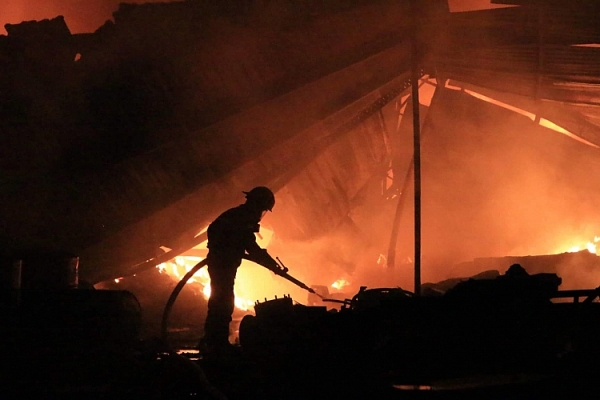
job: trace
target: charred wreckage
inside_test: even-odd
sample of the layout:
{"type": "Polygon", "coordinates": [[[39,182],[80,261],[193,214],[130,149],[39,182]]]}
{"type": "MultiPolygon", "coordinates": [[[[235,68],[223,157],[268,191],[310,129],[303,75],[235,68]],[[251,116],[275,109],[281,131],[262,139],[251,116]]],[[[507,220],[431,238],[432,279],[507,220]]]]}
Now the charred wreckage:
{"type": "Polygon", "coordinates": [[[175,351],[168,334],[169,312],[182,286],[176,287],[164,311],[162,339],[140,339],[141,307],[135,296],[127,290],[96,290],[77,283],[77,258],[60,258],[66,278],[52,288],[18,288],[21,262],[13,262],[9,269],[14,274],[3,281],[14,283],[3,291],[4,338],[3,353],[11,368],[2,375],[2,391],[9,396],[73,396],[91,399],[95,396],[165,398],[235,398],[330,398],[333,394],[355,399],[374,394],[378,398],[398,398],[422,393],[500,396],[513,395],[544,396],[594,392],[594,361],[600,354],[600,302],[600,289],[578,290],[558,290],[562,279],[553,273],[529,274],[520,264],[514,264],[503,274],[491,270],[470,278],[424,285],[420,296],[399,287],[381,288],[362,288],[349,299],[332,299],[283,272],[282,277],[302,286],[308,293],[305,305],[287,296],[255,303],[254,312],[244,316],[239,327],[240,358],[219,361],[205,360],[191,349],[175,351]]]}
{"type": "MultiPolygon", "coordinates": [[[[577,389],[596,394],[600,340],[600,288],[560,290],[561,280],[549,258],[497,259],[479,264],[480,275],[420,286],[414,293],[399,287],[362,287],[348,298],[332,297],[323,286],[306,285],[282,268],[278,276],[307,291],[306,302],[287,295],[257,303],[239,324],[240,358],[215,363],[172,345],[169,335],[170,313],[184,284],[204,263],[186,272],[163,307],[160,336],[142,337],[143,306],[132,290],[97,290],[96,283],[149,270],[200,243],[199,226],[204,226],[222,205],[234,202],[229,192],[259,182],[280,189],[340,137],[355,130],[385,132],[383,107],[415,86],[425,71],[413,62],[414,48],[400,40],[407,34],[433,39],[412,25],[409,10],[425,18],[448,15],[447,1],[428,1],[432,13],[387,0],[330,3],[286,1],[285,18],[269,25],[277,35],[261,28],[268,2],[248,1],[240,8],[189,0],[171,4],[121,5],[114,18],[92,34],[71,35],[63,18],[7,26],[8,36],[0,36],[0,132],[6,140],[4,185],[9,196],[3,200],[1,269],[2,349],[5,368],[0,380],[0,398],[127,398],[172,399],[196,397],[210,399],[399,398],[451,394],[482,396],[570,397],[577,389]],[[333,31],[342,32],[361,18],[362,30],[355,35],[325,35],[333,31]],[[180,211],[204,210],[202,217],[190,218],[180,211]],[[312,42],[304,42],[306,32],[316,32],[312,42]],[[238,146],[235,134],[246,140],[249,146],[238,146]],[[157,252],[167,242],[172,252],[157,252]],[[279,67],[262,68],[268,59],[279,67]],[[243,45],[230,50],[236,39],[243,45]]],[[[527,59],[521,64],[538,72],[555,64],[540,62],[564,55],[541,52],[545,41],[569,42],[553,31],[541,36],[542,17],[553,18],[533,6],[484,14],[500,45],[536,43],[539,51],[516,52],[527,59]],[[507,20],[524,24],[505,35],[507,20]]],[[[592,89],[575,93],[554,73],[527,83],[527,93],[510,94],[594,104],[592,89]]],[[[352,169],[359,180],[361,170],[382,171],[386,180],[390,159],[373,156],[388,150],[359,136],[346,144],[369,165],[352,169]]],[[[459,58],[442,60],[432,72],[469,82],[470,76],[459,58]]],[[[457,17],[452,35],[476,42],[479,15],[457,17]],[[474,26],[470,37],[461,30],[466,22],[474,26]]],[[[595,142],[593,121],[567,117],[563,122],[595,142]]],[[[336,225],[349,211],[338,204],[327,211],[337,216],[317,222],[336,225]]],[[[593,41],[600,35],[585,25],[572,33],[593,41]]],[[[581,85],[589,84],[587,76],[567,73],[572,64],[565,61],[564,73],[581,85]]],[[[599,57],[589,48],[577,48],[577,61],[599,57]]],[[[345,189],[333,172],[321,185],[336,182],[336,193],[345,189]]],[[[320,225],[307,223],[297,231],[318,231],[320,225]]],[[[481,83],[485,68],[474,72],[473,84],[481,83]]],[[[345,205],[361,196],[344,196],[345,205]]],[[[309,192],[298,182],[298,192],[309,192]]]]}

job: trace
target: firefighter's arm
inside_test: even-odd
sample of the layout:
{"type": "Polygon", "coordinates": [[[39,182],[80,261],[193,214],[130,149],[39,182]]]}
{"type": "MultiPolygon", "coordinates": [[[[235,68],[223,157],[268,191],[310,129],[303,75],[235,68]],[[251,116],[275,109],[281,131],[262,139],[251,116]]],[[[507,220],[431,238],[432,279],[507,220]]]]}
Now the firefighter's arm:
{"type": "MultiPolygon", "coordinates": [[[[285,273],[288,269],[282,266],[274,259],[269,254],[266,249],[261,248],[256,241],[256,237],[253,233],[247,236],[245,247],[247,254],[243,257],[258,264],[268,269],[277,274],[285,273]]],[[[259,225],[256,225],[257,230],[253,230],[253,232],[258,232],[259,225]]]]}
{"type": "Polygon", "coordinates": [[[257,245],[254,247],[247,249],[247,254],[243,257],[258,264],[268,269],[277,274],[285,273],[289,270],[287,268],[282,266],[274,259],[268,253],[266,249],[262,249],[257,245]]]}

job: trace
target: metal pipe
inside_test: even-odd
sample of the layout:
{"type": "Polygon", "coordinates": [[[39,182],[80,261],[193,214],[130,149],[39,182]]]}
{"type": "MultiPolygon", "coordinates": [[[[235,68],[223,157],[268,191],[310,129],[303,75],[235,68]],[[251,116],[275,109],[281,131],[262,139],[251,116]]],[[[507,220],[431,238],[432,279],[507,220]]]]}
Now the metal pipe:
{"type": "MultiPolygon", "coordinates": [[[[414,246],[414,292],[416,296],[420,295],[421,289],[421,158],[419,100],[419,84],[418,86],[420,72],[419,63],[419,18],[413,18],[411,81],[413,106],[413,142],[414,176],[414,246]]],[[[417,0],[413,0],[412,4],[413,8],[413,15],[419,16],[417,0]]]]}

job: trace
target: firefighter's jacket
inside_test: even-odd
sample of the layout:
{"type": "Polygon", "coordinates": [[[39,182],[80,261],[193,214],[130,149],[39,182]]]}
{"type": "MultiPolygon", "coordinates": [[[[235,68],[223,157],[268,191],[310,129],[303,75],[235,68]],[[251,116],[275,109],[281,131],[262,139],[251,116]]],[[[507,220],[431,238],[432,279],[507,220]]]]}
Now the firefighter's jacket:
{"type": "Polygon", "coordinates": [[[237,268],[241,263],[242,259],[246,253],[254,260],[260,264],[268,268],[275,262],[268,254],[265,250],[260,247],[256,241],[255,233],[259,231],[261,214],[246,204],[242,204],[224,212],[209,225],[207,232],[208,242],[207,244],[209,251],[208,257],[210,266],[211,260],[213,265],[217,264],[225,268],[237,268]]]}

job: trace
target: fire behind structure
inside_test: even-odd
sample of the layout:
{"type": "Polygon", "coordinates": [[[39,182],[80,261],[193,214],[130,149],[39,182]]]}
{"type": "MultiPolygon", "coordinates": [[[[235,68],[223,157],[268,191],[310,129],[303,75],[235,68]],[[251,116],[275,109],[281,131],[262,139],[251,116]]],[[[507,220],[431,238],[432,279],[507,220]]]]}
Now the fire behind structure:
{"type": "MultiPolygon", "coordinates": [[[[593,241],[597,231],[594,188],[597,152],[596,97],[597,61],[594,4],[585,2],[566,10],[556,3],[450,15],[444,1],[417,8],[385,1],[332,5],[305,4],[275,9],[256,2],[243,9],[219,8],[192,1],[169,4],[122,5],[109,22],[93,33],[72,35],[62,18],[7,26],[8,36],[0,37],[3,79],[2,118],[6,197],[2,200],[5,271],[22,271],[21,281],[11,272],[4,281],[16,291],[7,290],[7,347],[23,365],[7,390],[30,390],[29,378],[46,383],[39,390],[115,391],[124,386],[133,391],[151,391],[146,381],[123,366],[139,363],[156,372],[177,365],[193,385],[209,387],[195,365],[153,342],[137,342],[148,299],[122,291],[90,288],[151,273],[160,282],[156,266],[183,255],[202,241],[201,230],[220,210],[239,201],[239,192],[260,183],[277,189],[278,208],[266,225],[274,232],[273,250],[306,282],[324,287],[343,280],[355,286],[346,288],[349,300],[361,293],[395,296],[407,291],[360,292],[360,288],[406,288],[419,294],[425,284],[482,273],[481,259],[516,255],[564,253],[571,247],[593,241]],[[431,102],[413,109],[415,71],[424,87],[436,88],[431,102]],[[46,367],[58,359],[63,368],[50,375],[46,367]],[[424,195],[411,197],[413,181],[424,195]],[[420,179],[412,180],[411,164],[420,179]],[[77,264],[77,281],[70,273],[77,264]],[[420,140],[417,153],[412,138],[420,140]]],[[[572,262],[552,264],[539,271],[522,262],[530,274],[557,273],[565,286],[586,290],[595,287],[594,262],[576,252],[572,262]]],[[[167,379],[153,382],[156,386],[185,392],[189,386],[170,387],[167,379]]],[[[274,304],[289,313],[289,300],[279,298],[274,304]]],[[[202,294],[183,294],[202,307],[202,294]]],[[[495,269],[501,277],[513,261],[495,269]]],[[[573,344],[566,340],[561,348],[568,352],[573,344]]],[[[291,296],[301,302],[306,293],[291,296]]],[[[581,295],[594,300],[593,291],[581,295]]],[[[377,374],[365,387],[379,381],[377,374]]],[[[279,295],[295,290],[287,286],[279,295]]]]}

